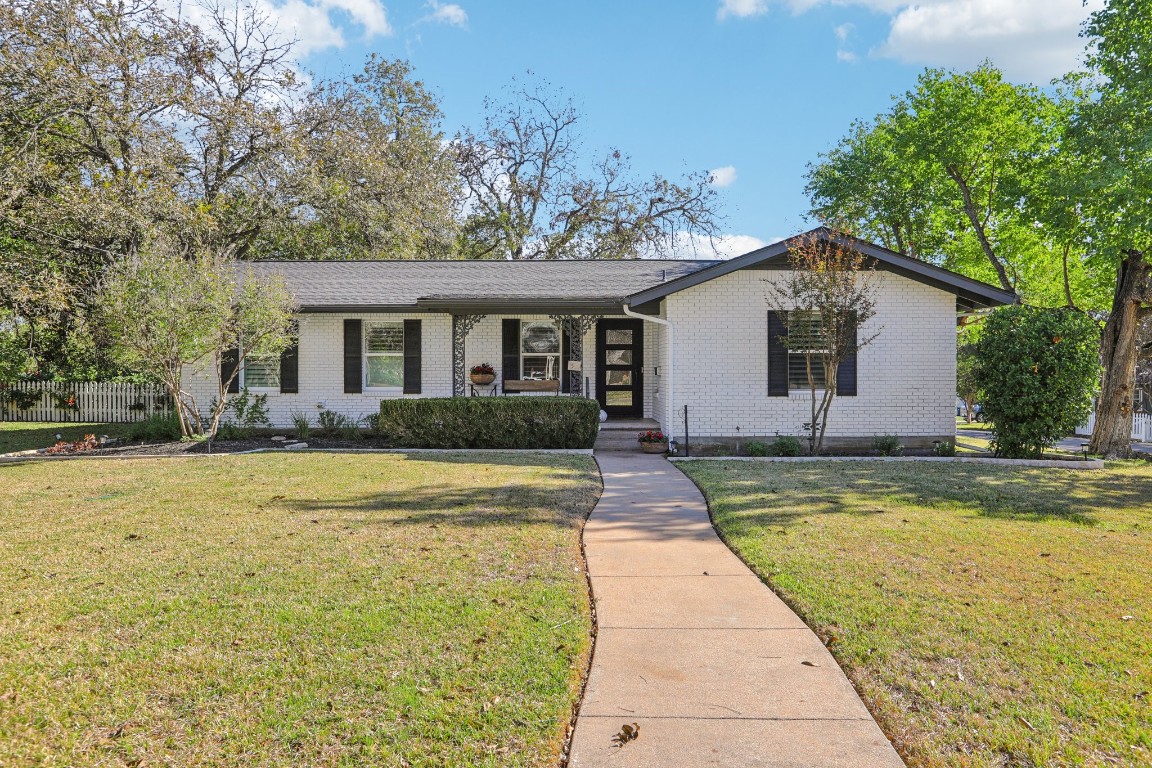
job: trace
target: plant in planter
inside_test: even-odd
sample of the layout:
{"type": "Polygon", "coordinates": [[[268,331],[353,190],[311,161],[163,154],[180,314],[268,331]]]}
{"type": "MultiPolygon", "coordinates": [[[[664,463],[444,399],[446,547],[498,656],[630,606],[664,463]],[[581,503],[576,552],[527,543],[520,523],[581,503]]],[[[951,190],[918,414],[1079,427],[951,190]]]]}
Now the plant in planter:
{"type": "Polygon", "coordinates": [[[637,439],[641,446],[642,451],[646,453],[665,453],[668,449],[668,438],[661,430],[648,430],[650,431],[640,432],[637,439]]]}
{"type": "Polygon", "coordinates": [[[492,365],[487,362],[474,366],[470,370],[470,379],[474,384],[483,385],[491,384],[495,379],[495,371],[492,365]]]}

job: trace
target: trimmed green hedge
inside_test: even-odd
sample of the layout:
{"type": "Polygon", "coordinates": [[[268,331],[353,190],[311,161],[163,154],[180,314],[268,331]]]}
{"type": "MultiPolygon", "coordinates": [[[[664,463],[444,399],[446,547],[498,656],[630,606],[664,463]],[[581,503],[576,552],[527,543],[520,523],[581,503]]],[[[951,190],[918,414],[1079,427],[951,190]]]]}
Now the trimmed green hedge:
{"type": "Polygon", "coordinates": [[[470,397],[385,400],[381,402],[379,432],[388,443],[397,447],[414,448],[567,449],[593,447],[598,432],[600,407],[597,401],[574,397],[519,396],[515,397],[470,397]]]}

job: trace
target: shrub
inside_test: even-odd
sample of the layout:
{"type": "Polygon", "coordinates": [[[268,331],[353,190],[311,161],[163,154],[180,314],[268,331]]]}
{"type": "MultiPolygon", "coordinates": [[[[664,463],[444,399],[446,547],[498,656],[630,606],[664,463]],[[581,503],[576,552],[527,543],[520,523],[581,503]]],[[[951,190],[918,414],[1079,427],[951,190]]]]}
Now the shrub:
{"type": "Polygon", "coordinates": [[[779,436],[771,445],[767,446],[768,451],[768,455],[782,457],[790,457],[803,455],[803,446],[799,438],[791,436],[779,436]]]}
{"type": "Polygon", "coordinates": [[[125,433],[127,438],[131,440],[143,440],[147,441],[160,440],[180,440],[182,435],[178,418],[174,412],[164,412],[150,415],[142,421],[129,424],[125,433]]]}
{"type": "Polygon", "coordinates": [[[983,389],[982,407],[985,420],[992,423],[993,438],[991,445],[995,455],[1012,458],[1035,458],[1085,420],[1091,410],[1091,397],[1099,376],[1099,332],[1095,320],[1076,310],[1012,306],[999,308],[988,317],[976,346],[977,362],[983,389]]]}
{"type": "Polygon", "coordinates": [[[235,440],[249,438],[257,428],[274,426],[268,416],[266,394],[254,395],[245,387],[240,393],[230,398],[224,410],[224,414],[231,414],[236,419],[226,418],[218,429],[217,437],[222,440],[235,440]]]}
{"type": "Polygon", "coordinates": [[[317,432],[326,436],[342,436],[348,439],[354,439],[360,437],[360,424],[358,420],[337,412],[323,409],[318,415],[317,432]]]}
{"type": "Polygon", "coordinates": [[[945,440],[935,443],[932,451],[933,455],[941,457],[954,457],[956,454],[956,446],[954,442],[945,440]]]}
{"type": "Polygon", "coordinates": [[[770,448],[766,443],[759,441],[750,441],[745,444],[745,449],[748,456],[757,457],[764,457],[769,455],[770,448]]]}
{"type": "Polygon", "coordinates": [[[522,397],[500,398],[459,397],[454,398],[400,399],[381,401],[379,432],[389,443],[396,446],[416,448],[447,448],[538,449],[591,448],[596,440],[599,424],[599,406],[594,400],[566,397],[522,397]]]}
{"type": "Polygon", "coordinates": [[[303,440],[307,438],[311,431],[312,424],[310,416],[306,413],[296,412],[292,412],[291,416],[295,435],[298,439],[303,440]]]}
{"type": "Polygon", "coordinates": [[[872,444],[874,449],[879,452],[881,456],[898,456],[903,452],[903,447],[898,436],[892,435],[878,435],[873,438],[872,444]]]}

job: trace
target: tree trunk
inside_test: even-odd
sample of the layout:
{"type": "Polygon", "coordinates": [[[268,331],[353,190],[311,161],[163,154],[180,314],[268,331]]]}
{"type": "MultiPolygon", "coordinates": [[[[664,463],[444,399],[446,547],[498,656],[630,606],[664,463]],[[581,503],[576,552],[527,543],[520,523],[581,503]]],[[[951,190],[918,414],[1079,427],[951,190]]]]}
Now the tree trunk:
{"type": "Polygon", "coordinates": [[[983,251],[998,275],[1002,288],[1007,291],[1014,292],[1014,288],[1003,263],[993,250],[984,225],[980,218],[971,195],[971,191],[967,183],[958,171],[952,166],[948,166],[946,171],[958,186],[964,200],[964,209],[981,245],[983,251]]]}
{"type": "Polygon", "coordinates": [[[1143,252],[1129,251],[1119,267],[1111,314],[1104,328],[1101,345],[1101,356],[1103,367],[1102,385],[1096,412],[1096,421],[1089,450],[1108,458],[1128,458],[1131,454],[1131,433],[1133,422],[1133,402],[1136,364],[1139,353],[1138,340],[1140,321],[1145,314],[1141,307],[1147,297],[1152,266],[1145,262],[1143,252]]]}

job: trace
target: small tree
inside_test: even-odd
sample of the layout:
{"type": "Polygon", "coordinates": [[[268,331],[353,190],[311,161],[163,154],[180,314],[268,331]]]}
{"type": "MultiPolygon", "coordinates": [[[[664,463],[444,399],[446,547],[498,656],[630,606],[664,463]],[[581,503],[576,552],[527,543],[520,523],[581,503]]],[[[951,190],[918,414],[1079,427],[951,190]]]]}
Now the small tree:
{"type": "Polygon", "coordinates": [[[261,279],[232,260],[213,254],[182,255],[164,240],[153,240],[140,252],[115,264],[105,277],[101,292],[103,324],[118,356],[126,365],[163,383],[172,399],[184,438],[215,435],[228,404],[228,390],[248,355],[277,355],[290,345],[293,302],[281,279],[261,279]],[[227,377],[216,375],[217,393],[206,415],[202,414],[193,395],[182,387],[185,367],[209,365],[218,372],[225,355],[235,351],[239,363],[227,377]]]}
{"type": "Polygon", "coordinates": [[[822,452],[830,409],[837,392],[837,372],[841,363],[877,338],[879,328],[862,335],[860,330],[876,313],[875,268],[865,256],[852,248],[853,238],[833,228],[818,230],[799,239],[789,250],[791,270],[778,278],[769,281],[768,303],[781,319],[786,334],[779,341],[793,354],[802,354],[805,363],[806,379],[811,396],[811,420],[808,425],[810,453],[822,452]]]}
{"type": "Polygon", "coordinates": [[[985,320],[982,335],[976,346],[976,355],[983,392],[982,406],[985,419],[993,424],[993,448],[996,455],[1011,458],[1035,458],[1085,420],[1091,410],[1091,398],[1099,378],[1099,330],[1095,321],[1081,312],[1069,309],[1045,309],[1026,306],[1010,306],[997,309],[985,320]]]}
{"type": "Polygon", "coordinates": [[[964,401],[966,419],[970,424],[973,420],[975,403],[979,397],[981,386],[980,374],[977,366],[974,343],[970,342],[961,342],[957,349],[956,369],[957,381],[957,396],[964,401]]]}

